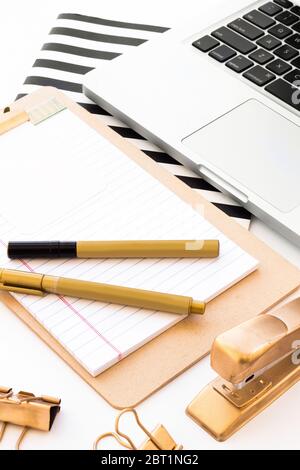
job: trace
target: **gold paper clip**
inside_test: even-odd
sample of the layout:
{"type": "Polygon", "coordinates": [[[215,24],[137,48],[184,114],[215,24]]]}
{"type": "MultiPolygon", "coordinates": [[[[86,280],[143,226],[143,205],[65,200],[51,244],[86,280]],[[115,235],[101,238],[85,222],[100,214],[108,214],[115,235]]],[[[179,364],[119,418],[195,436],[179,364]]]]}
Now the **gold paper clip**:
{"type": "Polygon", "coordinates": [[[218,336],[213,345],[211,355],[211,364],[220,376],[203,389],[187,408],[187,412],[193,419],[216,439],[220,441],[225,440],[279,397],[300,379],[300,300],[299,298],[270,313],[261,315],[242,324],[218,336]]]}
{"type": "Polygon", "coordinates": [[[0,441],[1,441],[8,423],[18,425],[24,427],[16,443],[16,449],[19,450],[20,445],[26,433],[30,428],[48,432],[51,428],[57,414],[60,410],[60,399],[47,396],[35,396],[34,394],[22,391],[16,394],[14,394],[11,388],[4,387],[0,387],[0,420],[3,424],[0,428],[0,441]]]}
{"type": "Polygon", "coordinates": [[[115,432],[110,432],[102,434],[98,437],[94,443],[94,450],[97,450],[99,442],[105,438],[109,437],[113,437],[119,444],[126,448],[130,450],[182,450],[183,447],[181,445],[177,445],[164,426],[160,424],[156,427],[152,433],[147,430],[141,422],[137,413],[135,409],[131,408],[126,408],[119,413],[116,419],[115,424],[115,432]],[[132,413],[134,416],[137,424],[147,436],[149,438],[137,448],[129,436],[122,432],[121,432],[119,427],[120,423],[120,418],[126,413],[132,413]]]}

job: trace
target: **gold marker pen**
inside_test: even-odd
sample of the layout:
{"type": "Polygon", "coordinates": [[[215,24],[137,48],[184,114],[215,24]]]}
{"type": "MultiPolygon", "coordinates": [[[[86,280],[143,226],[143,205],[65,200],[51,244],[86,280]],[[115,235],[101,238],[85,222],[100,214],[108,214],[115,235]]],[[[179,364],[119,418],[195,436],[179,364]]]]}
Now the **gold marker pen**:
{"type": "Polygon", "coordinates": [[[75,242],[45,241],[13,241],[8,243],[8,257],[13,259],[32,258],[137,258],[214,258],[219,256],[219,240],[133,240],[131,241],[79,241],[75,242]]]}
{"type": "Polygon", "coordinates": [[[205,311],[205,303],[200,301],[196,301],[189,297],[125,287],[60,277],[7,269],[0,269],[0,290],[32,295],[44,295],[44,293],[49,293],[111,303],[172,313],[181,315],[196,314],[202,315],[205,311]]]}

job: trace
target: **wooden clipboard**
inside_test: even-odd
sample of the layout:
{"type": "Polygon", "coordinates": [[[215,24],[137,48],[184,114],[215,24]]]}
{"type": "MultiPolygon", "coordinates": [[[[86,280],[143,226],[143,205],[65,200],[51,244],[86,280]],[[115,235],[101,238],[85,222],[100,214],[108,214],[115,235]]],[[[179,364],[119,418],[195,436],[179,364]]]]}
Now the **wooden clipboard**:
{"type": "MultiPolygon", "coordinates": [[[[209,303],[205,317],[193,316],[182,321],[144,346],[98,376],[94,378],[46,331],[42,325],[9,294],[1,294],[0,299],[13,311],[71,367],[112,406],[119,409],[135,406],[209,353],[213,339],[222,332],[256,315],[266,312],[296,290],[300,285],[300,271],[273,251],[266,245],[207,201],[201,196],[151,160],[140,151],[102,123],[95,117],[54,88],[44,87],[12,104],[9,117],[39,105],[51,98],[55,98],[120,149],[139,165],[153,175],[185,201],[203,214],[205,218],[260,262],[258,270],[209,303]]],[[[8,119],[5,113],[0,119],[8,119]]]]}

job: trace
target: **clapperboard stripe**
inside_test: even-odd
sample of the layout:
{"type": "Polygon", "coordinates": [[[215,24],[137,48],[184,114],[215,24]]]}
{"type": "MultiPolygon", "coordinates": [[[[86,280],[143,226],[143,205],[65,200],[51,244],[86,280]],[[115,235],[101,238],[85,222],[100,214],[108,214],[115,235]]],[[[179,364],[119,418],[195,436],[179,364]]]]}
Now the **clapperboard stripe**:
{"type": "Polygon", "coordinates": [[[36,76],[30,76],[25,80],[24,84],[27,84],[43,86],[52,86],[60,89],[66,91],[71,91],[75,92],[80,93],[82,88],[81,84],[67,81],[44,77],[36,76]]]}
{"type": "Polygon", "coordinates": [[[107,43],[112,44],[122,44],[132,46],[136,46],[140,45],[146,41],[146,39],[133,38],[129,37],[124,37],[112,35],[96,33],[88,31],[73,28],[59,27],[55,27],[50,30],[50,35],[63,35],[83,39],[94,41],[107,43]]]}
{"type": "Polygon", "coordinates": [[[144,150],[144,153],[150,157],[152,159],[158,163],[169,164],[177,165],[179,166],[182,164],[178,162],[174,159],[174,158],[163,152],[159,151],[144,150]]]}
{"type": "Polygon", "coordinates": [[[194,190],[199,192],[217,207],[246,227],[250,226],[251,214],[228,196],[222,193],[206,181],[182,165],[174,159],[103,109],[94,103],[82,93],[82,86],[83,76],[98,65],[103,60],[109,61],[160,34],[166,32],[169,28],[159,26],[117,21],[73,13],[64,13],[59,15],[48,36],[47,41],[42,47],[38,57],[34,63],[30,74],[23,83],[23,88],[17,98],[20,98],[42,86],[53,86],[62,90],[71,98],[91,113],[98,115],[101,120],[121,136],[135,145],[149,157],[169,171],[194,190]]]}
{"type": "Polygon", "coordinates": [[[214,203],[214,205],[224,212],[229,216],[233,218],[241,218],[247,220],[248,220],[249,216],[249,212],[244,208],[239,206],[237,206],[230,204],[218,203],[214,203]]]}
{"type": "Polygon", "coordinates": [[[80,103],[79,101],[78,105],[79,104],[88,111],[93,114],[97,114],[103,116],[110,116],[110,113],[99,106],[93,103],[80,103]]]}
{"type": "Polygon", "coordinates": [[[212,191],[216,191],[216,190],[210,183],[205,180],[201,178],[194,178],[190,176],[182,176],[178,175],[178,178],[192,188],[202,190],[212,191]]]}
{"type": "Polygon", "coordinates": [[[69,63],[59,61],[55,60],[39,59],[37,59],[33,65],[33,67],[37,67],[41,68],[58,70],[60,71],[73,73],[83,75],[87,73],[92,70],[93,70],[93,67],[88,67],[86,66],[69,63]]]}
{"type": "Polygon", "coordinates": [[[80,14],[68,13],[63,13],[58,16],[58,20],[62,19],[73,20],[86,23],[90,23],[98,25],[113,27],[115,28],[130,29],[141,31],[160,33],[166,32],[170,28],[165,27],[150,25],[141,24],[125,22],[118,21],[89,16],[80,14]]]}
{"type": "Polygon", "coordinates": [[[111,52],[107,51],[99,51],[91,48],[74,46],[67,44],[51,42],[44,44],[42,50],[47,51],[61,52],[72,55],[104,60],[110,60],[119,57],[120,53],[111,52]]]}

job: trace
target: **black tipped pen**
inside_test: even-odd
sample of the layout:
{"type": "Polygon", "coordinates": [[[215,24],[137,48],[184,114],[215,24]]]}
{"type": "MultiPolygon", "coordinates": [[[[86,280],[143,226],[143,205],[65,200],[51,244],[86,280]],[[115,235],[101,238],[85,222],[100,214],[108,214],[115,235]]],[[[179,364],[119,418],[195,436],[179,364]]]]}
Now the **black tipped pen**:
{"type": "Polygon", "coordinates": [[[76,242],[45,241],[30,241],[26,242],[22,241],[13,241],[8,243],[8,248],[7,252],[9,258],[13,259],[32,258],[73,258],[77,256],[76,251],[76,242]]]}

